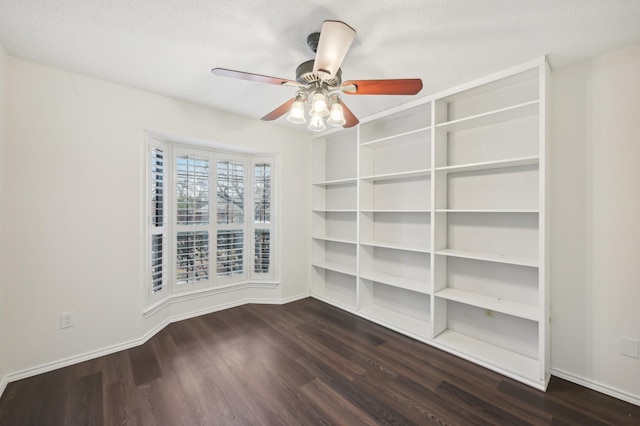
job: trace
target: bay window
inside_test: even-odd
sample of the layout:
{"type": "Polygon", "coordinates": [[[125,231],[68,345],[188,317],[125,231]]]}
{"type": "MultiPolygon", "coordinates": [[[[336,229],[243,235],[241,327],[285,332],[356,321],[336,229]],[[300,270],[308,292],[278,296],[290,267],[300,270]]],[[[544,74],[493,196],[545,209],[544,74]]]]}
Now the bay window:
{"type": "Polygon", "coordinates": [[[205,291],[232,285],[274,282],[273,235],[273,157],[255,156],[168,143],[150,135],[147,142],[147,267],[147,293],[150,304],[182,292],[205,291]],[[211,208],[215,202],[215,210],[211,208]]]}

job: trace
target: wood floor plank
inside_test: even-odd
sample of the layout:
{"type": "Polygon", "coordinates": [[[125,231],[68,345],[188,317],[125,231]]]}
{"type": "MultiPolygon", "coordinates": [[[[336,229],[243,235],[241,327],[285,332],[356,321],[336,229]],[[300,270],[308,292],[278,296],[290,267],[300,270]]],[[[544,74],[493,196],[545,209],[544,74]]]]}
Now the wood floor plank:
{"type": "Polygon", "coordinates": [[[104,424],[103,407],[103,393],[102,372],[96,372],[75,380],[70,390],[71,398],[66,398],[67,407],[65,421],[61,424],[70,425],[94,425],[98,426],[104,424]]]}
{"type": "Polygon", "coordinates": [[[373,418],[346,399],[336,391],[334,387],[328,385],[319,379],[315,379],[305,385],[301,389],[305,396],[309,399],[310,403],[316,407],[321,414],[321,418],[326,422],[330,424],[374,425],[379,423],[373,418]]]}
{"type": "Polygon", "coordinates": [[[598,426],[608,424],[584,413],[582,410],[577,410],[573,407],[567,406],[550,397],[544,397],[546,395],[533,389],[528,389],[510,382],[505,381],[500,384],[498,390],[519,399],[523,405],[530,405],[549,413],[553,419],[561,420],[565,424],[598,426]]]}
{"type": "Polygon", "coordinates": [[[138,386],[159,378],[163,376],[159,366],[151,344],[146,344],[127,350],[129,357],[135,385],[138,386]]]}
{"type": "Polygon", "coordinates": [[[546,394],[314,299],[308,298],[285,305],[246,305],[171,324],[141,346],[10,383],[0,399],[0,426],[89,424],[94,425],[357,425],[361,424],[426,425],[530,424],[541,425],[640,425],[640,408],[554,377],[546,394]]]}

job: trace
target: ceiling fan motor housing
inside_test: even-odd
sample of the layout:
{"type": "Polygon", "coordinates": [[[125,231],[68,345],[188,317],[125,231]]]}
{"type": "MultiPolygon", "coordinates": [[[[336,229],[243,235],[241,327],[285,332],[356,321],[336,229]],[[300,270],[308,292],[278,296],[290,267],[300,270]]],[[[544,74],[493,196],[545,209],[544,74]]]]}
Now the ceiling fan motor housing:
{"type": "MultiPolygon", "coordinates": [[[[299,65],[296,70],[296,79],[299,83],[312,86],[321,83],[319,76],[313,72],[314,60],[309,60],[299,65]]],[[[338,69],[334,77],[327,78],[322,81],[326,83],[329,88],[337,87],[341,85],[342,80],[341,79],[341,69],[338,69]]]]}

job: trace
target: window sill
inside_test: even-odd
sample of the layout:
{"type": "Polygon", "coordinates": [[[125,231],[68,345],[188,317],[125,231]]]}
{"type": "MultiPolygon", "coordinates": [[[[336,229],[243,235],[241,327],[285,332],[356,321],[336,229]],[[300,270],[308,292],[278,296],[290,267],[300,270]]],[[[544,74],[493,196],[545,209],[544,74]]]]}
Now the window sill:
{"type": "Polygon", "coordinates": [[[261,288],[274,289],[278,287],[279,283],[278,281],[244,281],[242,282],[186,292],[182,292],[169,295],[163,299],[147,307],[143,312],[144,318],[148,318],[172,304],[200,298],[222,293],[230,292],[248,288],[261,288]]]}

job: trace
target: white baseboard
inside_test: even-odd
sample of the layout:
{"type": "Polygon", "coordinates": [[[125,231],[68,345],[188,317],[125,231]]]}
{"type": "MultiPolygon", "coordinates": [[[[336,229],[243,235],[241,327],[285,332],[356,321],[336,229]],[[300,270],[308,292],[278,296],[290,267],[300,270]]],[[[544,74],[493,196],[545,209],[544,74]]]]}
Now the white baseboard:
{"type": "Polygon", "coordinates": [[[0,397],[1,397],[8,383],[8,376],[4,376],[0,381],[0,397]]]}
{"type": "Polygon", "coordinates": [[[199,316],[231,308],[248,304],[276,304],[280,305],[303,299],[309,296],[309,292],[293,296],[283,299],[259,299],[251,298],[245,299],[231,303],[218,305],[205,309],[191,312],[184,314],[176,315],[163,321],[156,326],[145,333],[142,337],[104,348],[65,358],[8,374],[0,380],[0,398],[8,384],[12,382],[44,373],[75,364],[135,347],[145,343],[168,325],[172,323],[199,316]]]}
{"type": "Polygon", "coordinates": [[[552,368],[551,373],[552,375],[601,393],[630,403],[635,405],[640,406],[640,396],[632,394],[598,382],[556,368],[552,368]]]}

